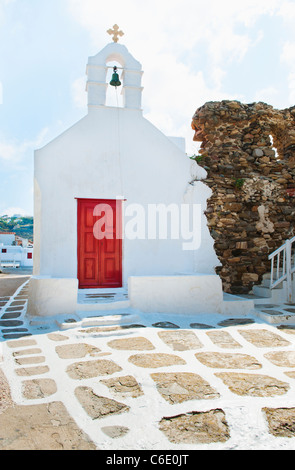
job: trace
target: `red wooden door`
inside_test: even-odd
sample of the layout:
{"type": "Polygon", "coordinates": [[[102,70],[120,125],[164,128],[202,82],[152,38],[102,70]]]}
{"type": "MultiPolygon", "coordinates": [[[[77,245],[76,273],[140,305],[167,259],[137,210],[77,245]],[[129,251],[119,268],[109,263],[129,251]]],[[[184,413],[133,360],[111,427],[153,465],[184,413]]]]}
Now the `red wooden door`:
{"type": "Polygon", "coordinates": [[[79,288],[122,287],[122,253],[121,222],[122,210],[120,201],[111,200],[78,199],[78,272],[79,288]]]}

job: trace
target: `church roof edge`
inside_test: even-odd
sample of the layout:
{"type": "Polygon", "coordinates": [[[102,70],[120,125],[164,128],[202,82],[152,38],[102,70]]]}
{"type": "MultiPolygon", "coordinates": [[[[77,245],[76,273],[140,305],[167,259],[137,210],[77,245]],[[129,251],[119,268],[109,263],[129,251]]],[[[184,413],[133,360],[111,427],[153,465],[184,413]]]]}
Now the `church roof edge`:
{"type": "Polygon", "coordinates": [[[142,71],[142,66],[140,62],[134,58],[125,45],[113,42],[108,44],[100,51],[96,55],[88,57],[88,65],[98,65],[103,66],[109,61],[115,61],[119,62],[122,67],[129,69],[138,70],[142,71]]]}

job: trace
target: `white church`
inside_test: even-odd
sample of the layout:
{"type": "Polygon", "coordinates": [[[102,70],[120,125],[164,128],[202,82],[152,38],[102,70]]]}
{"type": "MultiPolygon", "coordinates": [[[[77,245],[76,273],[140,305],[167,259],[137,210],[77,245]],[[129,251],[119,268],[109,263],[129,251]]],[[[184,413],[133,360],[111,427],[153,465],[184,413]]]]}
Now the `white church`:
{"type": "Polygon", "coordinates": [[[29,315],[37,316],[72,315],[81,309],[81,294],[91,295],[124,293],[131,308],[146,312],[185,314],[204,313],[224,313],[234,303],[225,301],[221,281],[214,271],[219,262],[214,250],[204,213],[211,190],[200,180],[206,176],[205,171],[186,156],[184,139],[166,136],[142,115],[142,66],[118,40],[120,33],[116,24],[113,31],[113,42],[108,44],[96,55],[88,58],[87,75],[88,113],[77,123],[42,148],[35,151],[34,196],[34,266],[30,286],[29,315]],[[113,93],[122,93],[123,106],[106,106],[107,88],[113,93]],[[107,82],[107,74],[111,68],[113,73],[111,84],[107,82]],[[191,182],[197,174],[197,181],[191,182]]]}

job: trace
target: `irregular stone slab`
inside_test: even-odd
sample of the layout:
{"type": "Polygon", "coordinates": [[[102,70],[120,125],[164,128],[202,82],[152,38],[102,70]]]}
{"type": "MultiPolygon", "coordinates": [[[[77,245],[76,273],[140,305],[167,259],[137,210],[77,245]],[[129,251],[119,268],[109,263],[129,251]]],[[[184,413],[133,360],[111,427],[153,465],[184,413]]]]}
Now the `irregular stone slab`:
{"type": "Polygon", "coordinates": [[[14,352],[13,353],[12,355],[15,357],[17,357],[27,355],[40,354],[42,352],[40,348],[30,348],[32,349],[27,349],[14,352]]]}
{"type": "Polygon", "coordinates": [[[79,380],[96,377],[102,375],[110,375],[114,373],[122,370],[122,368],[112,361],[103,359],[105,360],[88,361],[75,363],[69,366],[66,370],[68,374],[72,379],[79,380]]]}
{"type": "Polygon", "coordinates": [[[158,333],[158,336],[171,348],[176,351],[182,351],[194,349],[199,349],[203,347],[202,343],[201,343],[197,337],[192,331],[184,330],[179,330],[177,331],[162,331],[158,333]]]}
{"type": "Polygon", "coordinates": [[[77,343],[75,344],[69,344],[58,346],[56,346],[55,350],[58,355],[61,359],[71,359],[82,358],[86,356],[95,356],[102,351],[98,348],[92,345],[90,345],[86,343],[77,343]]]}
{"type": "Polygon", "coordinates": [[[146,328],[146,326],[141,324],[129,324],[125,325],[121,325],[121,328],[124,329],[142,328],[146,328]]]}
{"type": "Polygon", "coordinates": [[[0,416],[0,450],[96,450],[94,443],[89,438],[76,424],[69,414],[62,402],[52,402],[47,404],[24,406],[16,406],[6,409],[0,416]]]}
{"type": "Polygon", "coordinates": [[[155,353],[153,354],[139,354],[131,356],[128,360],[135,365],[139,367],[148,368],[152,368],[165,367],[175,365],[183,365],[187,363],[181,358],[177,356],[163,353],[155,353]]]}
{"type": "Polygon", "coordinates": [[[157,322],[151,325],[154,327],[161,328],[173,328],[171,329],[179,328],[179,326],[171,322],[167,321],[160,321],[162,322],[157,322]]]}
{"type": "Polygon", "coordinates": [[[22,385],[22,392],[24,397],[28,399],[40,399],[49,396],[57,392],[57,387],[55,381],[51,379],[35,379],[33,380],[24,381],[22,385]]]}
{"type": "Polygon", "coordinates": [[[32,364],[36,364],[40,363],[45,362],[45,357],[43,356],[33,356],[31,357],[27,357],[15,358],[15,362],[20,365],[32,364]]]}
{"type": "Polygon", "coordinates": [[[111,332],[118,331],[122,330],[122,326],[116,326],[118,325],[114,326],[96,327],[92,327],[79,330],[79,334],[80,333],[87,335],[94,335],[98,334],[99,335],[102,333],[106,333],[111,332]]]}
{"type": "Polygon", "coordinates": [[[295,367],[295,352],[293,351],[275,351],[277,352],[272,352],[265,354],[264,353],[264,357],[274,364],[281,367],[295,367]]]}
{"type": "Polygon", "coordinates": [[[1,320],[0,322],[0,326],[3,327],[10,327],[19,326],[23,325],[23,321],[17,320],[1,320]]]}
{"type": "Polygon", "coordinates": [[[108,387],[111,391],[124,397],[130,397],[135,398],[144,394],[140,386],[136,380],[133,376],[128,375],[126,376],[113,378],[101,380],[100,382],[108,387]]]}
{"type": "Polygon", "coordinates": [[[172,443],[181,444],[191,444],[225,442],[230,438],[230,434],[224,411],[220,409],[216,409],[205,412],[193,412],[170,417],[163,417],[159,424],[159,428],[172,443]]]}
{"type": "Polygon", "coordinates": [[[198,329],[210,329],[215,328],[214,326],[206,324],[200,323],[191,323],[190,326],[191,328],[198,329]]]}
{"type": "Polygon", "coordinates": [[[15,348],[29,346],[35,345],[38,343],[33,339],[28,339],[24,340],[10,341],[7,342],[7,346],[11,348],[15,348]]]}
{"type": "Polygon", "coordinates": [[[110,415],[123,413],[129,411],[129,407],[123,403],[118,402],[112,399],[105,397],[96,395],[91,388],[87,387],[77,387],[75,390],[75,394],[80,403],[89,416],[93,419],[98,419],[103,418],[110,415]]]}
{"type": "Polygon", "coordinates": [[[239,330],[239,332],[247,341],[260,348],[269,347],[276,347],[287,346],[291,344],[286,340],[280,336],[268,330],[260,329],[254,329],[252,330],[239,330]]]}
{"type": "Polygon", "coordinates": [[[66,324],[70,324],[77,323],[77,320],[74,318],[68,318],[64,320],[65,325],[66,324]]]}
{"type": "Polygon", "coordinates": [[[227,331],[223,331],[217,330],[215,331],[211,331],[206,333],[214,344],[215,344],[222,348],[227,348],[231,349],[236,348],[240,348],[242,347],[227,331]]]}
{"type": "Polygon", "coordinates": [[[222,321],[217,324],[220,326],[230,326],[243,325],[255,323],[253,319],[245,318],[231,318],[222,321]]]}
{"type": "Polygon", "coordinates": [[[293,371],[289,371],[291,372],[284,372],[285,375],[291,378],[295,379],[295,372],[293,371]]]}
{"type": "Polygon", "coordinates": [[[283,312],[278,310],[275,310],[263,309],[262,312],[270,315],[283,315],[283,312]]]}
{"type": "Polygon", "coordinates": [[[130,338],[122,338],[113,340],[107,343],[109,347],[118,350],[151,350],[155,349],[152,343],[147,339],[143,337],[132,337],[130,338]]]}
{"type": "Polygon", "coordinates": [[[29,367],[17,369],[16,368],[15,373],[19,376],[29,376],[45,374],[45,373],[49,372],[49,367],[47,366],[38,366],[34,367],[29,367]]]}
{"type": "Polygon", "coordinates": [[[284,312],[285,311],[292,313],[295,313],[295,308],[284,308],[284,312]]]}
{"type": "Polygon", "coordinates": [[[46,336],[51,340],[54,341],[64,341],[68,339],[70,339],[66,336],[58,333],[50,333],[46,336]]]}
{"type": "Polygon", "coordinates": [[[6,319],[13,319],[18,318],[21,314],[18,312],[7,312],[9,313],[4,313],[1,318],[1,319],[5,320],[6,319]]]}
{"type": "Polygon", "coordinates": [[[295,436],[295,408],[263,408],[262,410],[267,420],[269,428],[269,432],[273,435],[277,437],[281,437],[294,438],[295,436]]]}
{"type": "Polygon", "coordinates": [[[6,333],[21,332],[28,332],[28,329],[24,328],[4,328],[6,329],[1,329],[2,333],[6,333]]]}
{"type": "Polygon", "coordinates": [[[101,429],[107,436],[114,439],[119,438],[125,435],[129,432],[129,428],[122,426],[106,426],[101,428],[101,429]]]}
{"type": "Polygon", "coordinates": [[[0,413],[1,413],[7,408],[12,406],[13,405],[13,401],[11,396],[10,389],[8,382],[2,370],[0,368],[0,413]]]}
{"type": "Polygon", "coordinates": [[[278,380],[273,377],[270,377],[265,375],[237,373],[225,373],[214,373],[218,378],[222,379],[232,392],[238,395],[243,396],[269,397],[274,396],[286,394],[289,389],[289,384],[278,380]]]}
{"type": "Polygon", "coordinates": [[[10,333],[6,334],[3,334],[3,338],[8,340],[12,339],[16,339],[29,336],[33,336],[32,335],[31,333],[10,333]]]}
{"type": "Polygon", "coordinates": [[[172,404],[179,403],[190,400],[199,399],[212,399],[219,398],[219,393],[206,381],[200,376],[196,374],[187,372],[183,372],[181,373],[155,373],[151,374],[152,379],[156,382],[158,391],[163,397],[167,401],[172,404]]]}
{"type": "Polygon", "coordinates": [[[259,304],[259,308],[278,308],[279,306],[280,305],[270,304],[259,304]]]}
{"type": "Polygon", "coordinates": [[[8,312],[17,311],[22,311],[23,309],[23,307],[9,307],[5,310],[8,312]]]}
{"type": "Polygon", "coordinates": [[[280,325],[276,327],[278,328],[277,329],[281,330],[283,332],[289,334],[293,334],[294,336],[295,332],[295,326],[293,325],[280,325]]]}
{"type": "Polygon", "coordinates": [[[201,363],[207,366],[212,368],[235,369],[252,369],[250,370],[260,369],[262,366],[256,358],[245,354],[231,353],[207,352],[202,353],[196,353],[195,356],[201,363]]]}

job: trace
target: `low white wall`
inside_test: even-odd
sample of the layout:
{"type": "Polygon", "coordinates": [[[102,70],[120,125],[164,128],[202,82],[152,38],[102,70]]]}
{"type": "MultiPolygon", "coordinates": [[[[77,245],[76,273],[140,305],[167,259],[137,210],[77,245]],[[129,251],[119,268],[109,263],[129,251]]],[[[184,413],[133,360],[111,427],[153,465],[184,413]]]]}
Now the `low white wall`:
{"type": "Polygon", "coordinates": [[[76,312],[78,288],[78,280],[71,278],[53,278],[38,276],[32,276],[29,283],[29,298],[27,311],[30,316],[53,316],[61,314],[68,315],[72,315],[76,312]]]}
{"type": "Polygon", "coordinates": [[[8,265],[13,265],[13,262],[16,266],[27,267],[33,267],[33,248],[25,248],[21,246],[1,245],[0,243],[0,265],[4,266],[10,264],[8,265]],[[32,258],[28,258],[28,253],[32,253],[32,258]],[[3,249],[7,251],[4,254],[2,251],[3,249]]]}
{"type": "Polygon", "coordinates": [[[223,300],[222,283],[220,277],[216,275],[204,274],[197,274],[195,275],[163,276],[154,276],[130,277],[128,289],[131,306],[144,312],[153,313],[193,314],[200,313],[222,313],[223,305],[223,300]]]}

